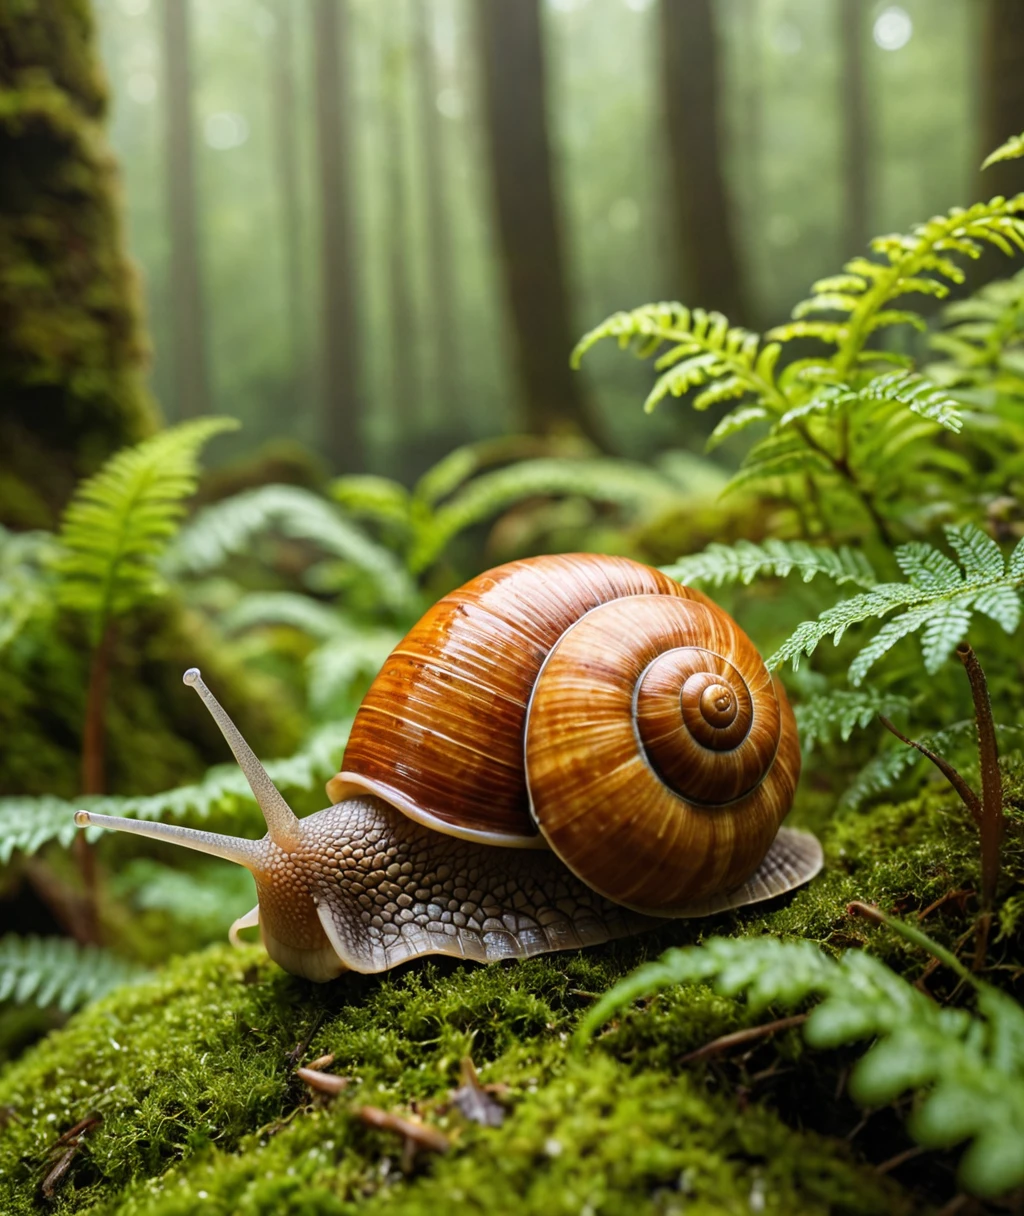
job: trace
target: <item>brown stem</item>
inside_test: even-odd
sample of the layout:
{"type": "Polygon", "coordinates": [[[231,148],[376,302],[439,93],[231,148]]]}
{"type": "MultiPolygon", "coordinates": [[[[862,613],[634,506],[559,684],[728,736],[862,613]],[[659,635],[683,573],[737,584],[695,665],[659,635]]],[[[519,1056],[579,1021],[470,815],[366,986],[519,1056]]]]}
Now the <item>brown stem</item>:
{"type": "Polygon", "coordinates": [[[991,911],[998,883],[1000,868],[1000,853],[1004,830],[1003,793],[995,729],[987,683],[981,664],[971,646],[965,642],[957,647],[957,655],[966,669],[973,697],[978,734],[982,792],[979,825],[981,848],[981,904],[983,913],[991,911]]]}
{"type": "Polygon", "coordinates": [[[921,743],[906,736],[884,715],[878,714],[879,720],[886,729],[905,744],[917,750],[931,761],[944,775],[959,795],[969,810],[980,830],[982,813],[980,800],[964,779],[950,763],[921,743]]]}
{"type": "Polygon", "coordinates": [[[720,1037],[681,1057],[678,1063],[683,1064],[693,1062],[725,1051],[735,1046],[746,1044],[787,1029],[801,1025],[807,1020],[810,1014],[804,1013],[779,1019],[770,1023],[752,1027],[720,1037]]]}

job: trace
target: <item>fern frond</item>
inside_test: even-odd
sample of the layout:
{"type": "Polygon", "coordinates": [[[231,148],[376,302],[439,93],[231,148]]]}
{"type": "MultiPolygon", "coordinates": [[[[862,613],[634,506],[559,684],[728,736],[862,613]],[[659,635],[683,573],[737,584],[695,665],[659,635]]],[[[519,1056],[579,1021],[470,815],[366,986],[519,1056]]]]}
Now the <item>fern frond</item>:
{"type": "MultiPolygon", "coordinates": [[[[863,950],[848,950],[835,960],[808,941],[749,936],[711,939],[702,946],[674,949],[627,977],[601,998],[583,1020],[578,1038],[587,1039],[610,1017],[633,1002],[680,983],[709,982],[724,996],[745,996],[754,1013],[771,1006],[794,1010],[813,998],[818,1001],[804,1027],[804,1037],[813,1048],[828,1049],[866,1041],[870,1044],[850,1075],[850,1093],[858,1103],[871,1107],[887,1105],[910,1090],[919,1096],[907,1130],[924,1147],[947,1147],[968,1141],[958,1169],[961,1185],[980,1196],[994,1197],[1024,1183],[1024,1157],[1018,1149],[1024,1141],[1024,1009],[1001,990],[974,979],[977,1012],[943,1007],[863,950]]],[[[957,962],[916,930],[903,930],[968,978],[957,962]]]]}
{"type": "Polygon", "coordinates": [[[824,453],[809,446],[802,435],[791,430],[776,430],[753,445],[744,458],[739,470],[728,483],[722,495],[757,486],[767,489],[767,484],[780,478],[800,474],[832,475],[833,467],[824,453]]]}
{"type": "Polygon", "coordinates": [[[148,979],[149,971],[96,946],[81,946],[67,938],[22,937],[10,934],[0,938],[0,1002],[9,1001],[20,1004],[33,1003],[41,1007],[55,1006],[63,1012],[68,1013],[120,986],[148,979]]]}
{"type": "Polygon", "coordinates": [[[370,681],[378,672],[389,655],[401,639],[402,634],[395,630],[359,628],[340,629],[323,645],[309,655],[306,661],[310,702],[315,711],[322,714],[346,701],[356,680],[370,681]]]}
{"type": "Polygon", "coordinates": [[[802,541],[785,541],[770,539],[760,545],[742,540],[731,546],[713,543],[700,553],[680,559],[674,564],[662,568],[664,573],[684,584],[707,583],[713,586],[735,583],[749,585],[755,578],[768,576],[785,577],[795,570],[806,584],[820,573],[840,585],[850,583],[867,588],[874,586],[876,581],[874,570],[862,552],[844,546],[837,550],[810,545],[802,541]]]}
{"type": "Polygon", "coordinates": [[[1024,156],[1024,133],[1012,136],[986,157],[981,166],[983,170],[996,163],[1019,158],[1024,156]]]}
{"type": "Polygon", "coordinates": [[[59,539],[63,552],[56,565],[60,603],[89,617],[94,638],[98,638],[106,620],[130,611],[160,591],[157,563],[185,515],[184,500],[194,492],[198,481],[198,453],[213,436],[238,427],[236,420],[225,418],[201,418],[161,432],[138,445],[116,453],[96,474],[80,484],[64,513],[59,539]]]}
{"type": "Polygon", "coordinates": [[[1008,566],[997,544],[971,524],[960,528],[946,527],[947,540],[962,561],[959,569],[945,555],[920,542],[898,548],[896,557],[909,582],[882,584],[825,610],[816,620],[803,623],[767,662],[770,669],[791,660],[795,669],[802,654],[809,655],[824,638],[831,635],[836,646],[848,628],[871,618],[883,617],[899,607],[907,610],[887,622],[860,652],[849,669],[849,681],[856,687],[873,664],[903,637],[920,630],[925,669],[933,674],[967,633],[974,611],[983,611],[1010,633],[1016,628],[1020,617],[1020,588],[1024,578],[1024,556],[1020,556],[1024,541],[1016,547],[1008,566]]]}
{"type": "Polygon", "coordinates": [[[274,530],[292,539],[301,539],[350,564],[373,580],[384,603],[391,609],[405,611],[416,601],[416,588],[396,556],[340,514],[336,508],[315,493],[295,486],[269,485],[247,491],[202,509],[180,534],[164,565],[167,571],[178,575],[205,573],[248,548],[256,535],[274,530]]]}
{"type": "Polygon", "coordinates": [[[874,688],[852,690],[842,689],[829,692],[800,703],[794,709],[802,748],[808,754],[816,744],[831,742],[837,739],[847,742],[855,729],[864,729],[880,714],[890,717],[910,709],[911,702],[909,698],[874,688]]]}
{"type": "MultiPolygon", "coordinates": [[[[604,338],[615,338],[622,349],[632,346],[638,358],[651,358],[667,343],[669,349],[658,357],[655,367],[663,372],[643,405],[648,413],[667,395],[681,396],[693,388],[724,381],[728,384],[728,397],[739,397],[741,392],[755,395],[759,402],[778,412],[785,404],[774,382],[774,368],[781,348],[775,343],[762,344],[759,336],[741,327],[731,326],[722,314],[697,308],[691,310],[679,303],[660,303],[614,314],[582,338],[571,355],[572,366],[578,368],[583,355],[604,338]]],[[[713,390],[699,395],[700,408],[706,408],[717,400],[713,390]]]]}
{"type": "Polygon", "coordinates": [[[942,318],[945,328],[931,337],[931,346],[949,357],[947,361],[931,365],[925,370],[944,385],[989,385],[1017,396],[1024,396],[1024,367],[1021,362],[1024,345],[1024,270],[1010,278],[987,284],[969,298],[955,302],[944,309],[942,318]]]}
{"type": "Polygon", "coordinates": [[[329,496],[352,517],[371,519],[378,523],[395,527],[404,532],[408,529],[411,504],[410,495],[402,484],[385,477],[370,475],[350,475],[334,479],[328,488],[329,496]]]}
{"type": "MultiPolygon", "coordinates": [[[[105,814],[155,820],[204,819],[215,811],[228,811],[254,804],[252,794],[239,767],[227,764],[213,767],[200,782],[148,796],[87,796],[73,802],[53,797],[0,797],[0,863],[6,864],[17,851],[29,856],[51,842],[68,847],[79,830],[74,824],[74,811],[80,807],[105,814]]],[[[315,733],[305,746],[291,757],[266,762],[265,768],[281,791],[313,789],[337,771],[351,724],[347,721],[329,723],[315,733]]],[[[97,839],[99,831],[87,830],[97,839]]]]}
{"type": "Polygon", "coordinates": [[[770,417],[769,412],[761,406],[745,406],[733,410],[724,416],[715,427],[706,441],[705,450],[709,452],[715,448],[726,439],[755,423],[766,420],[770,417]]]}
{"type": "Polygon", "coordinates": [[[467,528],[491,518],[508,507],[533,496],[572,495],[637,509],[657,507],[678,498],[678,490],[670,481],[649,467],[620,460],[541,458],[523,461],[476,477],[446,501],[420,530],[409,558],[410,569],[419,572],[430,566],[455,536],[467,528]]]}

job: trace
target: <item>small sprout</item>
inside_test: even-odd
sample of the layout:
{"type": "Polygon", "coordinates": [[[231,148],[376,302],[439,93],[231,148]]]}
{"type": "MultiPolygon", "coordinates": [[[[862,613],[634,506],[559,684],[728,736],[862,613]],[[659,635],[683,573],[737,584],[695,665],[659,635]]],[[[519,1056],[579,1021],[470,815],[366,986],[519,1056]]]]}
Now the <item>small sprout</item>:
{"type": "Polygon", "coordinates": [[[452,1100],[463,1115],[468,1119],[484,1126],[499,1127],[504,1122],[505,1110],[493,1095],[498,1086],[482,1086],[471,1058],[467,1057],[462,1062],[462,1084],[452,1095],[452,1100]]]}

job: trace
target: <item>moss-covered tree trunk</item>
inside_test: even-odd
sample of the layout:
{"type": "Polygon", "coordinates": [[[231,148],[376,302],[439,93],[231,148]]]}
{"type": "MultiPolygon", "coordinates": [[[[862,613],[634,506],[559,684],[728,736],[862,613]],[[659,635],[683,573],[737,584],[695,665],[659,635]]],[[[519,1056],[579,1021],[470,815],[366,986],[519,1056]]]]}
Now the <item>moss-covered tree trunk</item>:
{"type": "Polygon", "coordinates": [[[75,482],[121,444],[138,439],[154,426],[155,409],[143,382],[147,351],[141,326],[137,279],[124,250],[116,170],[103,133],[108,94],[98,60],[92,12],[86,0],[0,0],[0,522],[15,526],[50,526],[75,482]]]}

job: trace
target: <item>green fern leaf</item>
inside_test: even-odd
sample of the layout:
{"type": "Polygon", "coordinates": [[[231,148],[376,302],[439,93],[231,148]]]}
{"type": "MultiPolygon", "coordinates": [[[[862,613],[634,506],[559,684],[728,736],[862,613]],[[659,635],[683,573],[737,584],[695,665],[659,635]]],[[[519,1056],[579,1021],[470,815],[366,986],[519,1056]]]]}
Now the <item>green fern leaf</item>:
{"type": "Polygon", "coordinates": [[[973,610],[987,616],[1001,626],[1007,634],[1011,634],[1015,632],[1020,622],[1021,614],[1021,602],[1019,592],[1009,586],[995,586],[979,592],[973,601],[973,610]]]}
{"type": "Polygon", "coordinates": [[[199,450],[215,435],[238,427],[233,419],[207,418],[188,422],[162,432],[140,444],[116,453],[97,473],[79,486],[64,514],[60,534],[63,553],[57,563],[59,600],[64,606],[88,616],[95,641],[109,618],[125,614],[160,592],[157,562],[178,528],[185,511],[183,503],[197,488],[199,450]]]}
{"type": "Polygon", "coordinates": [[[960,404],[918,373],[900,371],[881,376],[871,382],[862,394],[867,400],[880,401],[896,401],[913,412],[954,432],[959,432],[963,425],[960,404]]]}
{"type": "Polygon", "coordinates": [[[245,596],[225,614],[223,621],[225,628],[233,632],[272,626],[286,626],[300,631],[322,642],[337,635],[341,619],[337,611],[312,597],[290,592],[257,592],[245,596]]]}
{"type": "Polygon", "coordinates": [[[770,416],[767,410],[760,406],[745,406],[731,411],[722,418],[711,433],[705,445],[705,451],[711,451],[726,439],[755,423],[766,419],[770,416]]]}
{"type": "Polygon", "coordinates": [[[949,527],[945,529],[947,540],[960,561],[968,578],[986,579],[1001,578],[1005,574],[1006,564],[998,544],[973,524],[969,524],[962,527],[949,527]]]}
{"type": "Polygon", "coordinates": [[[983,170],[998,162],[1024,157],[1024,132],[1011,137],[986,157],[981,166],[983,170]]]}
{"type": "Polygon", "coordinates": [[[400,483],[384,477],[369,475],[351,475],[334,479],[328,489],[329,496],[349,514],[358,518],[367,518],[386,525],[394,526],[404,531],[408,528],[411,503],[409,493],[400,483]]]}
{"type": "Polygon", "coordinates": [[[60,551],[53,534],[40,531],[12,532],[0,525],[0,651],[10,644],[31,621],[43,622],[52,615],[54,598],[51,571],[60,551]]]}
{"type": "Polygon", "coordinates": [[[831,322],[798,320],[775,327],[769,331],[766,338],[780,342],[787,342],[796,339],[815,338],[830,345],[838,345],[844,341],[849,332],[849,325],[831,322]]]}
{"type": "Polygon", "coordinates": [[[761,545],[739,540],[733,547],[712,543],[701,553],[680,559],[675,563],[662,569],[666,574],[684,584],[707,583],[716,586],[733,583],[748,585],[756,578],[766,576],[785,577],[796,570],[804,583],[809,582],[819,573],[840,585],[848,583],[870,588],[876,581],[873,569],[862,552],[844,546],[837,550],[813,546],[801,541],[787,542],[771,538],[761,545]]]}
{"type": "Polygon", "coordinates": [[[926,671],[930,674],[937,672],[956,646],[964,639],[970,625],[973,605],[970,600],[941,603],[928,616],[921,638],[922,651],[926,671]]]}
{"type": "Polygon", "coordinates": [[[791,315],[794,320],[799,320],[814,312],[829,311],[847,313],[852,312],[857,303],[857,297],[840,291],[819,292],[809,299],[800,302],[793,308],[791,315]]]}
{"type": "Polygon", "coordinates": [[[865,329],[868,334],[873,333],[880,329],[901,324],[908,324],[919,332],[927,332],[928,327],[926,321],[917,313],[910,310],[900,309],[886,309],[878,312],[866,322],[865,329]]]}
{"type": "Polygon", "coordinates": [[[897,548],[896,559],[899,567],[913,585],[927,591],[941,592],[959,587],[962,583],[961,572],[952,560],[930,545],[922,542],[912,542],[897,548]]]}
{"type": "Polygon", "coordinates": [[[1018,580],[1024,579],[1024,538],[1015,547],[1011,555],[1008,566],[1008,572],[1011,578],[1018,580]]]}
{"type": "Polygon", "coordinates": [[[66,1014],[124,984],[135,983],[148,977],[146,970],[95,946],[80,946],[68,938],[45,938],[8,935],[0,939],[0,1002],[33,1003],[41,1007],[55,1006],[66,1014]]]}

